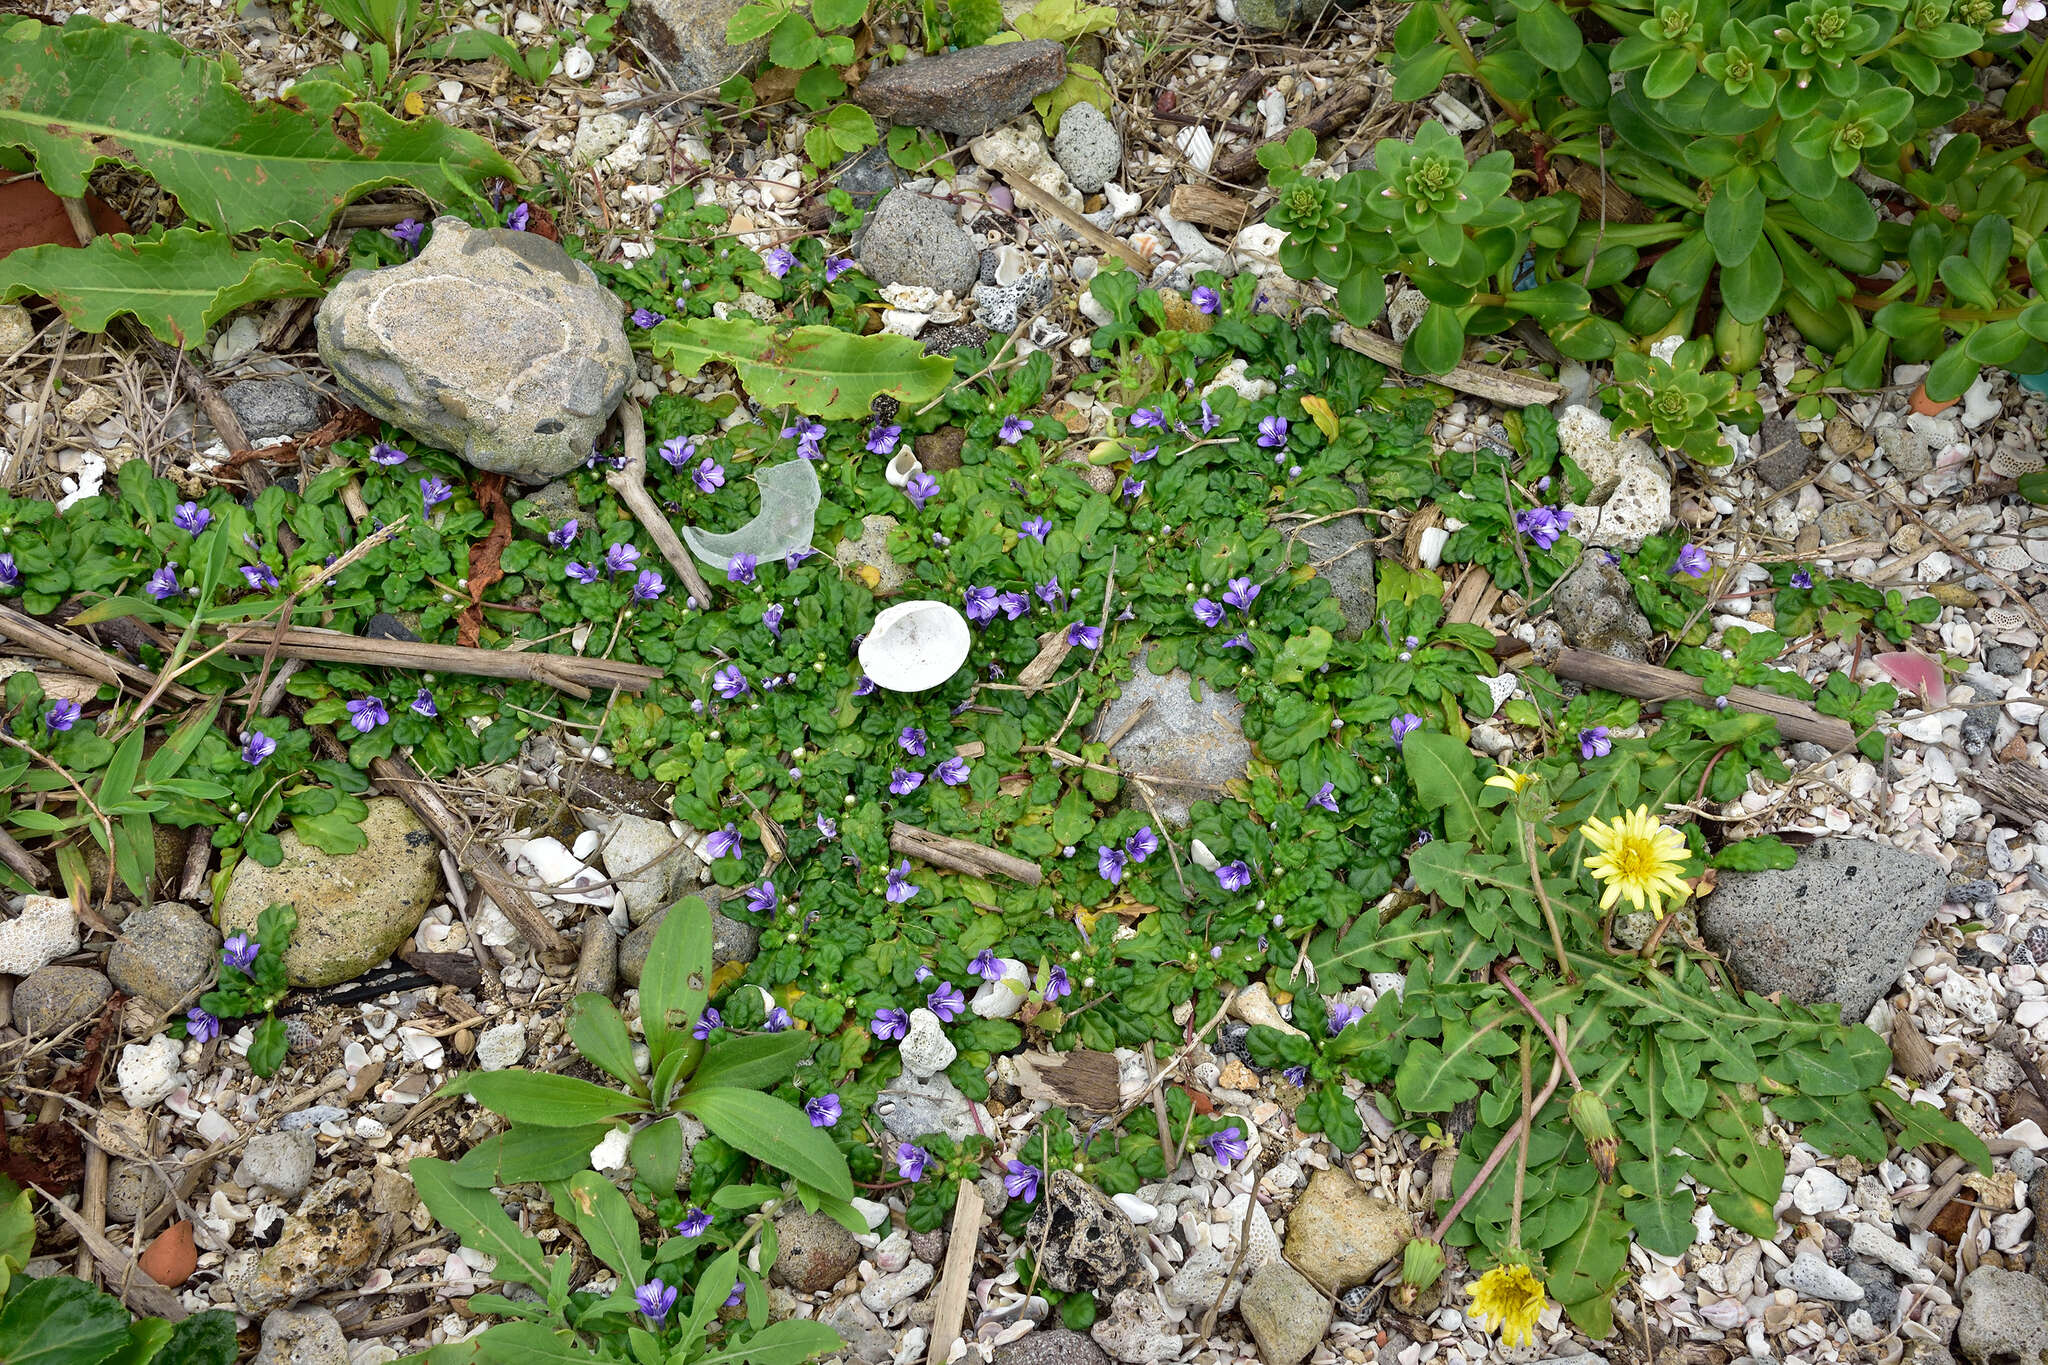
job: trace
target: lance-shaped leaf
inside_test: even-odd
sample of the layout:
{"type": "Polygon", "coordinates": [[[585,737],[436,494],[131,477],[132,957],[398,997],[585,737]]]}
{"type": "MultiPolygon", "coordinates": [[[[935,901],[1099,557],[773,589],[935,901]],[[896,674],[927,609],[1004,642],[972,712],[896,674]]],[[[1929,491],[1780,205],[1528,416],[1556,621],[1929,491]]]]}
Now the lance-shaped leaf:
{"type": "Polygon", "coordinates": [[[199,343],[213,323],[245,304],[270,298],[318,295],[320,287],[307,263],[287,243],[271,241],[252,249],[236,249],[228,233],[182,227],[142,240],[125,234],[98,237],[86,248],[46,245],[17,250],[0,259],[0,300],[36,294],[59,306],[73,325],[90,332],[103,332],[116,315],[132,315],[162,341],[184,348],[199,343]]]}
{"type": "Polygon", "coordinates": [[[370,189],[401,183],[414,185],[436,201],[452,198],[460,180],[518,176],[483,139],[430,118],[404,122],[370,103],[344,103],[345,92],[325,81],[295,85],[290,102],[250,103],[236,90],[223,64],[194,55],[163,35],[80,18],[60,28],[18,23],[0,34],[0,143],[22,147],[32,155],[47,186],[61,197],[81,195],[89,172],[105,163],[129,164],[151,175],[198,222],[236,232],[268,228],[307,238],[319,233],[346,203],[370,189]]]}
{"type": "Polygon", "coordinates": [[[687,377],[711,363],[732,363],[749,395],[765,405],[789,404],[801,413],[832,418],[865,417],[875,396],[885,394],[903,403],[921,403],[939,394],[952,374],[951,357],[926,357],[915,339],[885,334],[855,336],[831,327],[805,326],[782,332],[750,319],[665,321],[651,334],[653,352],[687,377]]]}

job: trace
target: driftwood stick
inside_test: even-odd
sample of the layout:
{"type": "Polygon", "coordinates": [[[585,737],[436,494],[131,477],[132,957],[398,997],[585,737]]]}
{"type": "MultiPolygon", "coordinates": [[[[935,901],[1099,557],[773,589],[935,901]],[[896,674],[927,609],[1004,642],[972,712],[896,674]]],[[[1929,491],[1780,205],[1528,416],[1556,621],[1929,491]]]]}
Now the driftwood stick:
{"type": "Polygon", "coordinates": [[[1042,190],[1029,179],[1022,169],[1007,163],[1001,163],[992,168],[1002,175],[1015,197],[1036,211],[1051,215],[1097,249],[1116,256],[1144,277],[1148,277],[1154,264],[1135,248],[1103,231],[1063,202],[1042,190]]]}
{"type": "MultiPolygon", "coordinates": [[[[1562,386],[1536,377],[1460,364],[1447,374],[1425,377],[1445,386],[1508,406],[1550,405],[1561,399],[1566,392],[1562,386]]],[[[1342,344],[1396,370],[1402,370],[1402,345],[1376,333],[1340,323],[1332,328],[1332,337],[1342,344]]]]}
{"type": "Polygon", "coordinates": [[[2014,764],[2002,764],[1972,775],[1986,806],[1995,813],[2018,822],[2021,828],[2028,828],[2034,823],[2048,818],[2048,783],[2037,773],[2014,764]]]}
{"type": "Polygon", "coordinates": [[[184,1320],[188,1314],[177,1294],[159,1285],[139,1268],[135,1260],[102,1233],[93,1229],[84,1217],[45,1195],[46,1206],[72,1229],[100,1267],[107,1289],[119,1297],[133,1311],[175,1322],[184,1320]]]}
{"type": "Polygon", "coordinates": [[[962,1178],[948,1238],[947,1253],[934,1302],[933,1330],[925,1365],[945,1365],[954,1341],[961,1336],[971,1285],[971,1275],[980,1234],[984,1200],[976,1184],[962,1178]]]}
{"type": "MultiPolygon", "coordinates": [[[[1551,667],[1556,676],[1644,700],[1685,700],[1708,705],[1707,696],[1698,680],[1674,670],[1615,658],[1579,649],[1565,649],[1551,667]]],[[[1817,743],[1835,752],[1853,748],[1859,736],[1845,720],[1821,715],[1806,703],[1761,689],[1737,686],[1728,693],[1728,704],[1743,710],[1773,716],[1784,739],[1817,743]]]]}
{"type": "Polygon", "coordinates": [[[897,821],[891,829],[890,848],[894,852],[941,867],[977,876],[1000,875],[1034,887],[1041,883],[1044,874],[1037,865],[1017,856],[999,851],[974,842],[944,835],[897,821]]]}
{"type": "MultiPolygon", "coordinates": [[[[370,775],[381,786],[399,796],[433,832],[438,840],[502,910],[537,956],[565,962],[577,956],[577,948],[554,929],[526,889],[519,885],[495,854],[474,836],[466,818],[444,801],[436,788],[402,757],[372,759],[370,775]]],[[[489,951],[479,939],[470,939],[478,955],[489,951]]]]}
{"type": "Polygon", "coordinates": [[[1258,169],[1257,152],[1262,146],[1285,142],[1294,132],[1306,128],[1319,138],[1328,134],[1359,109],[1370,103],[1377,93],[1377,86],[1365,81],[1351,81],[1341,86],[1337,92],[1290,125],[1283,137],[1232,152],[1215,163],[1213,173],[1220,181],[1236,180],[1258,169]]]}
{"type": "Polygon", "coordinates": [[[49,885],[51,875],[47,867],[24,848],[10,835],[0,830],[0,859],[10,868],[39,890],[49,885]]]}
{"type": "Polygon", "coordinates": [[[649,534],[663,556],[683,579],[700,610],[708,610],[712,604],[711,592],[691,554],[645,487],[646,469],[646,445],[644,421],[638,404],[629,398],[620,404],[619,413],[623,437],[625,465],[607,474],[607,482],[649,534]]]}
{"type": "Polygon", "coordinates": [[[359,637],[316,628],[289,627],[279,631],[267,627],[227,631],[226,651],[233,654],[252,655],[274,654],[285,657],[541,682],[586,700],[595,688],[615,688],[638,694],[662,673],[656,668],[606,659],[535,651],[501,650],[359,637]]]}
{"type": "MultiPolygon", "coordinates": [[[[105,684],[144,694],[158,680],[153,672],[104,653],[68,630],[46,624],[10,606],[0,605],[0,634],[26,650],[59,663],[105,684]]],[[[200,694],[175,683],[166,691],[181,702],[201,700],[200,694]]]]}

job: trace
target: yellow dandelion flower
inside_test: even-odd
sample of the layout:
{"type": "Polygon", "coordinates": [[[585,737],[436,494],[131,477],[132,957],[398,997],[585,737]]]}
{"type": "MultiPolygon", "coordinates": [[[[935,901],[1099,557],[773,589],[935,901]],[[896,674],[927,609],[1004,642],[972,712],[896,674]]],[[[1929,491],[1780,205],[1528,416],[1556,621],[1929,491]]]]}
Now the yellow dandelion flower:
{"type": "Polygon", "coordinates": [[[1485,786],[1502,788],[1513,793],[1520,793],[1536,780],[1533,774],[1517,771],[1504,767],[1498,773],[1486,779],[1485,786]]]}
{"type": "Polygon", "coordinates": [[[1468,1311],[1486,1331],[1498,1331],[1503,1345],[1510,1348],[1530,1344],[1533,1339],[1533,1330],[1546,1304],[1544,1288],[1529,1267],[1515,1262],[1505,1262],[1488,1271],[1466,1291],[1474,1300],[1468,1311]]]}
{"type": "Polygon", "coordinates": [[[1624,896],[1635,912],[1647,908],[1660,919],[1666,912],[1665,897],[1679,903],[1689,896],[1689,888],[1677,873],[1689,854],[1683,834],[1661,823],[1646,806],[1640,806],[1608,822],[1594,817],[1583,826],[1588,841],[1600,852],[1586,859],[1586,865],[1605,886],[1599,908],[1606,911],[1624,896]]]}

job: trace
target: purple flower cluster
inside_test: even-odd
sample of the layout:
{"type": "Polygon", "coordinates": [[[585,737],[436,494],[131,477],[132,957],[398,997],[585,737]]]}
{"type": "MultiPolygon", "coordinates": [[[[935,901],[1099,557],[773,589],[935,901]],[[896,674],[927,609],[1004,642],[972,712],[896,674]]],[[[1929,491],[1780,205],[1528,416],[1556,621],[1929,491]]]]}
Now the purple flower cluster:
{"type": "Polygon", "coordinates": [[[1549,550],[1568,529],[1574,514],[1567,508],[1538,506],[1516,514],[1514,520],[1517,531],[1526,537],[1541,550],[1549,550]]]}
{"type": "MultiPolygon", "coordinates": [[[[1247,577],[1239,577],[1228,580],[1220,603],[1205,596],[1197,598],[1190,610],[1200,624],[1207,628],[1214,629],[1226,620],[1226,607],[1249,613],[1252,604],[1260,594],[1262,588],[1247,577]]],[[[1243,633],[1225,642],[1225,647],[1240,646],[1250,648],[1248,637],[1243,633]]]]}
{"type": "Polygon", "coordinates": [[[815,460],[822,458],[822,441],[827,437],[827,430],[822,423],[800,418],[795,424],[781,429],[780,434],[783,438],[796,438],[798,442],[798,453],[802,458],[815,460]]]}

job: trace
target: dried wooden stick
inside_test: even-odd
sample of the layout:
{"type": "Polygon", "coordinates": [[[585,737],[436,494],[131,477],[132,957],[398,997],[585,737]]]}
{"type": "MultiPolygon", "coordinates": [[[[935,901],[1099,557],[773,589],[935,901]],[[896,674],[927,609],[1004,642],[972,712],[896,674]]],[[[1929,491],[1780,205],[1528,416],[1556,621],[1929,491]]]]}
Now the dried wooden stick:
{"type": "Polygon", "coordinates": [[[159,1285],[139,1268],[134,1258],[89,1225],[85,1218],[45,1194],[46,1206],[72,1229],[100,1267],[109,1291],[117,1295],[132,1311],[174,1322],[182,1321],[188,1314],[177,1294],[159,1285]]]}
{"type": "Polygon", "coordinates": [[[281,656],[360,665],[392,667],[541,682],[586,700],[595,688],[616,688],[637,694],[662,675],[658,668],[607,659],[533,651],[487,649],[355,636],[317,628],[288,627],[278,631],[263,627],[224,630],[227,653],[246,655],[274,654],[281,656]]]}
{"type": "Polygon", "coordinates": [[[646,488],[646,445],[644,421],[638,404],[629,398],[620,403],[619,414],[623,437],[625,464],[607,474],[607,483],[648,532],[661,553],[682,578],[701,611],[709,609],[714,599],[693,557],[646,488]]]}
{"type": "Polygon", "coordinates": [[[2048,817],[2048,784],[2037,772],[2011,764],[2002,764],[1971,775],[1989,810],[2018,822],[2023,829],[2048,817]]]}
{"type": "Polygon", "coordinates": [[[48,886],[51,874],[48,869],[5,831],[0,831],[0,860],[35,887],[41,889],[48,886]]]}
{"type": "Polygon", "coordinates": [[[970,1289],[972,1268],[978,1244],[984,1200],[976,1184],[962,1178],[948,1238],[947,1254],[934,1301],[933,1330],[925,1365],[945,1365],[953,1342],[961,1336],[970,1289]]]}
{"type": "MultiPolygon", "coordinates": [[[[28,651],[61,663],[100,682],[140,694],[146,692],[157,681],[155,673],[101,651],[68,630],[46,624],[10,606],[0,605],[0,634],[28,651]]],[[[167,692],[181,701],[201,701],[201,694],[174,683],[167,692]]]]}
{"type": "MultiPolygon", "coordinates": [[[[90,1136],[83,1139],[84,1167],[80,1198],[80,1206],[88,1228],[104,1233],[109,1162],[106,1152],[90,1136]]],[[[89,1247],[81,1244],[74,1270],[76,1277],[89,1284],[94,1282],[94,1258],[89,1247]]]]}
{"type": "Polygon", "coordinates": [[[891,830],[890,847],[893,852],[952,870],[979,876],[999,875],[1033,886],[1039,885],[1043,878],[1042,870],[1035,863],[973,842],[945,835],[896,821],[891,830]]]}
{"type": "Polygon", "coordinates": [[[1003,176],[1013,194],[1035,210],[1051,215],[1097,249],[1117,256],[1143,277],[1149,277],[1153,264],[1143,253],[1100,229],[1062,201],[1038,188],[1021,169],[1007,162],[1000,162],[991,168],[1003,176]]]}
{"type": "MultiPolygon", "coordinates": [[[[1426,376],[1431,381],[1508,406],[1551,405],[1566,395],[1563,387],[1550,381],[1494,369],[1486,369],[1460,364],[1447,374],[1426,376]]],[[[1332,328],[1331,336],[1341,344],[1397,370],[1402,370],[1402,345],[1375,333],[1340,323],[1332,328]]]]}
{"type": "MultiPolygon", "coordinates": [[[[1674,670],[1577,649],[1563,650],[1550,669],[1556,676],[1644,700],[1684,699],[1700,704],[1710,704],[1699,680],[1674,670]]],[[[1822,715],[1801,701],[1757,688],[1738,686],[1728,692],[1728,704],[1739,709],[1773,716],[1784,739],[1817,743],[1835,752],[1854,748],[1859,735],[1846,720],[1822,715]]]]}
{"type": "Polygon", "coordinates": [[[1236,180],[1258,169],[1257,152],[1263,146],[1283,143],[1298,130],[1307,129],[1319,138],[1328,134],[1359,109],[1370,103],[1377,93],[1377,87],[1365,81],[1354,81],[1340,84],[1337,92],[1290,125],[1286,133],[1275,139],[1235,151],[1217,161],[1211,169],[1215,177],[1224,181],[1236,180]]]}
{"type": "MultiPolygon", "coordinates": [[[[499,859],[474,837],[466,819],[443,800],[435,786],[401,756],[371,760],[370,775],[381,786],[399,796],[433,832],[438,840],[493,900],[539,957],[564,962],[577,956],[577,948],[556,931],[525,888],[519,885],[499,859]]],[[[489,950],[473,935],[470,940],[479,957],[489,950]]]]}

